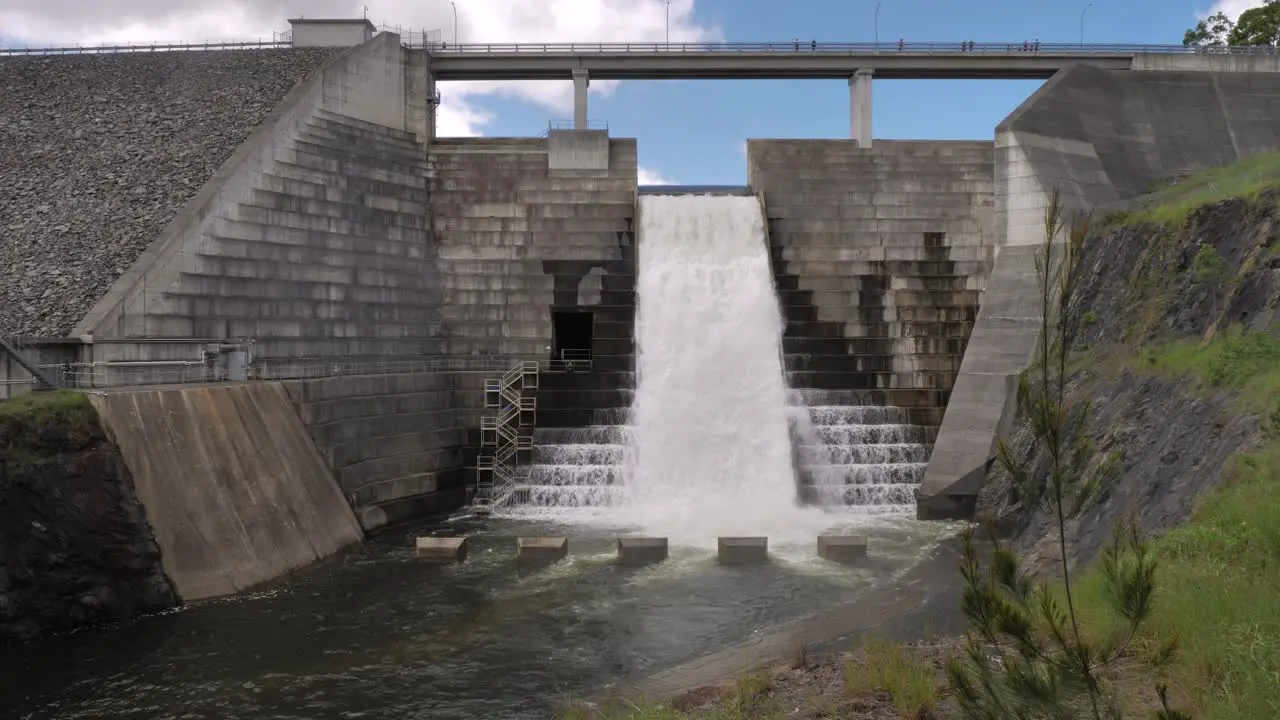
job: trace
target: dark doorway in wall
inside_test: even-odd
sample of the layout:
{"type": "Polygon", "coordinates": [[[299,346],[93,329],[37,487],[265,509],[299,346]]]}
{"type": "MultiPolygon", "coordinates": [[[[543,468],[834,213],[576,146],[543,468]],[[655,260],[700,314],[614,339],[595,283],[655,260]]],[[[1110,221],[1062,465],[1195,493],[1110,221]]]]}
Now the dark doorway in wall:
{"type": "Polygon", "coordinates": [[[946,232],[924,232],[923,237],[924,247],[932,249],[935,248],[941,248],[945,246],[946,236],[946,232]]]}
{"type": "Polygon", "coordinates": [[[552,342],[553,360],[576,360],[589,359],[593,338],[593,313],[589,311],[573,310],[553,310],[553,335],[552,342]]]}

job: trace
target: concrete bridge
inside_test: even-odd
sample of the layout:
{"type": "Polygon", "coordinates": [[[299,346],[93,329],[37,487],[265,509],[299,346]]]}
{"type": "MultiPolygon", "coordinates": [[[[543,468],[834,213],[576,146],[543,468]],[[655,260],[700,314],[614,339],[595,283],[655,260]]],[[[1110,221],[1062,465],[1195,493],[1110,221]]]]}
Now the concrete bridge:
{"type": "Polygon", "coordinates": [[[591,80],[738,79],[844,79],[850,86],[850,135],[860,147],[871,147],[871,79],[1047,79],[1072,64],[1086,63],[1110,70],[1203,70],[1280,71],[1280,55],[1271,47],[1196,48],[1179,45],[1087,44],[1053,44],[1033,42],[960,42],[826,43],[797,41],[779,43],[584,43],[562,44],[427,44],[418,48],[429,55],[429,73],[434,81],[499,80],[573,80],[575,87],[574,128],[588,129],[588,88],[591,80]]]}

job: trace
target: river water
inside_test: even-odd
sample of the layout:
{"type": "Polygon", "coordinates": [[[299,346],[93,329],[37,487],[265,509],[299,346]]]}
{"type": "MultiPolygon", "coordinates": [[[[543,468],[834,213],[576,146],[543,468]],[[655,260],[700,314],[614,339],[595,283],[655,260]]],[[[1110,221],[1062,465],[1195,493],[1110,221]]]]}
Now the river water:
{"type": "Polygon", "coordinates": [[[450,525],[405,526],[378,534],[367,543],[242,596],[205,602],[130,623],[0,648],[0,716],[19,718],[177,719],[182,718],[412,718],[436,720],[487,718],[547,718],[556,704],[627,677],[666,669],[841,603],[855,602],[862,593],[910,568],[950,530],[897,517],[833,516],[832,525],[869,534],[872,558],[865,568],[842,568],[817,559],[813,545],[771,547],[771,563],[755,567],[721,567],[710,549],[673,546],[668,563],[637,569],[617,567],[612,530],[526,519],[460,520],[450,525]],[[539,571],[519,570],[515,560],[515,536],[564,535],[570,537],[570,559],[539,571]],[[412,547],[415,535],[466,533],[471,539],[470,556],[462,565],[436,566],[417,561],[412,547]]]}

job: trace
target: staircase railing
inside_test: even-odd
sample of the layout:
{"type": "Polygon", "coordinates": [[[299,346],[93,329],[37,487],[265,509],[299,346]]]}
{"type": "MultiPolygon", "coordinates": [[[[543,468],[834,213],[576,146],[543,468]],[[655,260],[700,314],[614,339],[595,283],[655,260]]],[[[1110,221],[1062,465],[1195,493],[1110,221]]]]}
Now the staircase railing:
{"type": "Polygon", "coordinates": [[[476,467],[476,481],[471,500],[472,510],[478,512],[489,512],[510,503],[521,484],[528,481],[530,468],[521,465],[522,454],[526,457],[533,447],[532,431],[536,423],[536,395],[538,387],[539,368],[537,362],[520,361],[500,377],[486,380],[484,387],[486,409],[499,411],[481,418],[481,450],[476,467]]]}
{"type": "Polygon", "coordinates": [[[33,377],[35,390],[53,389],[58,386],[36,363],[26,357],[26,348],[17,337],[8,338],[0,337],[0,351],[8,355],[33,377]]]}

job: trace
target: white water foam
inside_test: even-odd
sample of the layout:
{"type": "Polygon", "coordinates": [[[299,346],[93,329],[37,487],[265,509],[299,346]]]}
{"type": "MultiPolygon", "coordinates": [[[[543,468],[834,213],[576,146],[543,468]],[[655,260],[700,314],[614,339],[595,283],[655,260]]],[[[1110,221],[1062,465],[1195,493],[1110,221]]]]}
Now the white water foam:
{"type": "Polygon", "coordinates": [[[812,538],[815,525],[831,524],[821,511],[798,506],[788,421],[790,410],[781,359],[782,318],[774,289],[759,201],[754,197],[692,196],[643,196],[640,201],[636,331],[638,378],[624,502],[618,507],[620,519],[676,541],[704,544],[724,535],[766,535],[772,541],[789,536],[812,538]]]}

